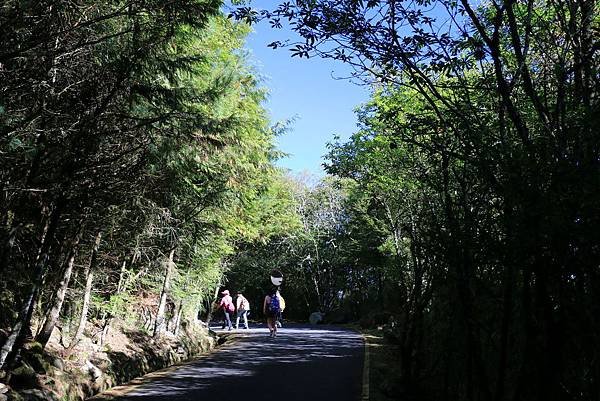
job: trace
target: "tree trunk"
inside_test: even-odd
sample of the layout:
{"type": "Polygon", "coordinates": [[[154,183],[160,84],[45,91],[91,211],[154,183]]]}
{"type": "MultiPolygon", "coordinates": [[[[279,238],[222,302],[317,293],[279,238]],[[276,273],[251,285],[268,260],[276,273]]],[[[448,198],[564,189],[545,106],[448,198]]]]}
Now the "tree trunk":
{"type": "Polygon", "coordinates": [[[102,236],[102,233],[99,231],[96,236],[95,241],[90,260],[85,270],[86,283],[84,296],[81,315],[78,327],[69,347],[69,352],[71,352],[77,344],[83,334],[87,321],[87,316],[89,308],[95,267],[97,262],[97,255],[102,236]]]}
{"type": "Polygon", "coordinates": [[[181,319],[183,311],[183,301],[180,301],[179,303],[177,315],[174,327],[174,334],[177,336],[179,333],[181,321],[181,319]]]}
{"type": "Polygon", "coordinates": [[[118,281],[116,294],[118,294],[122,292],[124,285],[124,277],[127,265],[127,261],[125,260],[124,259],[120,270],[119,281],[118,281]]]}
{"type": "Polygon", "coordinates": [[[515,255],[513,250],[517,248],[510,234],[515,232],[514,221],[514,217],[508,200],[506,200],[506,205],[504,209],[505,230],[509,234],[508,247],[508,253],[505,259],[505,264],[503,272],[503,285],[502,308],[502,313],[500,322],[499,355],[494,400],[499,401],[505,400],[506,382],[507,370],[509,366],[509,340],[511,325],[514,318],[513,306],[514,298],[516,263],[519,258],[515,255]]]}
{"type": "Polygon", "coordinates": [[[15,242],[16,236],[21,228],[23,227],[23,223],[13,223],[13,227],[12,225],[9,231],[8,229],[8,234],[6,240],[3,245],[1,249],[0,256],[0,272],[7,270],[8,260],[13,247],[15,242]]]}
{"type": "MultiPolygon", "coordinates": [[[[125,274],[127,266],[131,266],[135,261],[136,252],[134,251],[128,263],[126,258],[123,261],[121,267],[119,278],[117,285],[117,289],[116,293],[117,295],[123,292],[125,288],[126,284],[125,279],[125,274]]],[[[100,339],[100,345],[104,344],[107,336],[110,329],[111,324],[114,318],[112,314],[106,317],[100,339]]]]}
{"type": "Polygon", "coordinates": [[[35,260],[34,273],[32,282],[32,286],[28,295],[23,302],[20,309],[17,321],[12,328],[11,333],[0,350],[0,369],[3,369],[6,364],[11,360],[10,356],[14,354],[14,349],[22,335],[23,328],[29,327],[31,317],[33,309],[36,303],[49,255],[52,239],[58,225],[59,218],[62,210],[62,204],[58,204],[47,219],[42,232],[39,251],[35,260]]]}
{"type": "Polygon", "coordinates": [[[99,346],[103,346],[106,340],[106,338],[110,329],[110,326],[113,319],[113,317],[108,317],[107,315],[104,320],[104,325],[101,332],[99,342],[99,346]]]}
{"type": "Polygon", "coordinates": [[[221,286],[221,281],[220,279],[215,288],[214,294],[211,300],[210,299],[210,304],[208,310],[205,324],[208,326],[210,325],[211,318],[212,320],[213,306],[214,302],[216,302],[219,292],[219,290],[221,286]]]}
{"type": "Polygon", "coordinates": [[[69,255],[67,265],[62,278],[55,295],[54,301],[46,316],[44,324],[36,339],[44,348],[47,343],[55,327],[59,317],[70,280],[80,237],[78,233],[73,241],[69,255]]]}
{"type": "Polygon", "coordinates": [[[169,258],[165,266],[165,272],[162,290],[157,313],[153,335],[156,337],[161,334],[165,327],[165,313],[167,298],[170,291],[172,269],[174,264],[174,257],[175,249],[172,249],[169,254],[169,258]]]}
{"type": "Polygon", "coordinates": [[[80,339],[83,334],[87,321],[87,316],[90,304],[92,284],[93,284],[94,273],[91,269],[87,268],[86,271],[86,283],[83,302],[81,314],[79,322],[78,327],[69,347],[69,350],[71,350],[76,346],[80,339]]]}

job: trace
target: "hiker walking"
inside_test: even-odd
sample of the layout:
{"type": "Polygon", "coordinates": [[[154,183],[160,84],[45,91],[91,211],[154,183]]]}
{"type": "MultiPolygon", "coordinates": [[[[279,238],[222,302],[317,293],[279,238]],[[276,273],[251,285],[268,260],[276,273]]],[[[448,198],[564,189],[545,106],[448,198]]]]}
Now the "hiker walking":
{"type": "Polygon", "coordinates": [[[222,328],[223,330],[227,324],[229,332],[232,330],[231,315],[235,310],[235,306],[228,290],[225,290],[221,292],[223,296],[219,304],[219,308],[222,308],[224,317],[222,328]]]}
{"type": "Polygon", "coordinates": [[[241,291],[238,291],[236,301],[236,310],[237,310],[235,327],[237,331],[239,327],[239,323],[241,316],[243,319],[245,329],[249,329],[248,324],[248,317],[250,310],[250,304],[248,300],[244,297],[241,291]]]}
{"type": "Polygon", "coordinates": [[[276,322],[281,312],[281,299],[276,286],[265,297],[263,305],[263,312],[267,318],[267,325],[269,329],[270,333],[270,337],[276,337],[277,333],[277,326],[276,322]]]}

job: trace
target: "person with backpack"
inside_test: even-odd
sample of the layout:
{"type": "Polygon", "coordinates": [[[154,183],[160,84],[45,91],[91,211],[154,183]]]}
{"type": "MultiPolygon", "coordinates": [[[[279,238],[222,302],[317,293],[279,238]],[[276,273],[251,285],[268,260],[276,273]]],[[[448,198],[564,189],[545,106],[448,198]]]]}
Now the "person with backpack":
{"type": "Polygon", "coordinates": [[[248,322],[248,317],[250,310],[250,306],[249,302],[243,295],[241,291],[238,291],[236,301],[236,307],[237,311],[235,327],[237,331],[239,327],[239,322],[241,317],[243,317],[244,325],[245,329],[249,329],[248,322]]]}
{"type": "Polygon", "coordinates": [[[281,299],[276,286],[265,297],[263,305],[263,312],[267,318],[267,325],[269,329],[270,333],[270,337],[277,337],[277,327],[276,322],[281,312],[281,299]]]}
{"type": "Polygon", "coordinates": [[[232,330],[232,326],[230,314],[235,311],[235,306],[228,290],[225,290],[221,293],[223,296],[219,304],[219,308],[222,308],[224,316],[224,321],[222,327],[223,330],[227,324],[229,332],[232,330]]]}

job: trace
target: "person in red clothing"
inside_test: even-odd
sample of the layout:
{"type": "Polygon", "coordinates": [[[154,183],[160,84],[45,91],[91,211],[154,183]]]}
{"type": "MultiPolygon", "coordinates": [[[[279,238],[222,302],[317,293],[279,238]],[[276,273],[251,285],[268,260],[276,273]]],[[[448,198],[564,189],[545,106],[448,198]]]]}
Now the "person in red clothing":
{"type": "Polygon", "coordinates": [[[221,292],[223,296],[219,304],[219,308],[223,310],[224,317],[224,321],[222,327],[223,330],[227,324],[228,330],[231,331],[232,329],[231,315],[235,310],[235,306],[228,290],[225,290],[221,292]]]}

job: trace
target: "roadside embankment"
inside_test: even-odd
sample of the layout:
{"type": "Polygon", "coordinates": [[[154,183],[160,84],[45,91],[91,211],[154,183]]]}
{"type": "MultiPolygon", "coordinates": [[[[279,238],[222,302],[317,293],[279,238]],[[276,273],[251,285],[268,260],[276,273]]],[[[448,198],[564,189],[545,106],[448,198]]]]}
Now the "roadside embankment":
{"type": "MultiPolygon", "coordinates": [[[[216,335],[200,324],[187,322],[183,323],[178,335],[167,333],[158,338],[154,338],[145,332],[129,327],[121,321],[115,321],[103,344],[98,346],[93,335],[85,338],[71,350],[62,346],[58,338],[52,338],[44,351],[39,343],[30,342],[25,345],[15,363],[5,372],[0,372],[0,401],[47,401],[51,400],[80,401],[114,386],[125,383],[139,376],[185,361],[212,350],[219,343],[216,335]]],[[[96,332],[93,327],[89,327],[88,333],[96,332]]]]}

